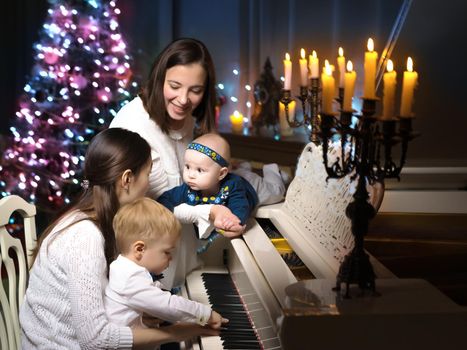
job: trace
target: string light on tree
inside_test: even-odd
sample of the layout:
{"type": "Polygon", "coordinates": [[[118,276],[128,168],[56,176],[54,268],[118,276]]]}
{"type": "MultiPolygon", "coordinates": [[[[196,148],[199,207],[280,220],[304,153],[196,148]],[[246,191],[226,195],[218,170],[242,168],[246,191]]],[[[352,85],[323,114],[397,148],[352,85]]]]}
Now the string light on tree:
{"type": "Polygon", "coordinates": [[[13,193],[36,203],[43,211],[54,211],[63,206],[78,189],[87,144],[96,133],[107,127],[115,113],[137,90],[138,84],[131,81],[130,57],[126,52],[126,45],[120,33],[117,17],[121,12],[115,1],[93,0],[82,1],[66,0],[49,0],[50,5],[45,22],[39,34],[39,42],[33,46],[34,65],[29,80],[19,101],[18,111],[10,123],[11,139],[0,162],[2,170],[2,180],[0,184],[0,198],[13,193]]]}

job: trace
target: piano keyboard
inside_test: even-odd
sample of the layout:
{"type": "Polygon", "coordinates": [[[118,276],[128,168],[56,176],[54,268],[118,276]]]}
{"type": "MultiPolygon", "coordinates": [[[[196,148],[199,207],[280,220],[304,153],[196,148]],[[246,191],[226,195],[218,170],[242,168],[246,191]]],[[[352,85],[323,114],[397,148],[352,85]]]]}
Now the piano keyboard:
{"type": "Polygon", "coordinates": [[[229,274],[202,273],[202,279],[208,295],[209,301],[213,309],[220,313],[224,317],[229,319],[229,323],[224,326],[220,334],[223,349],[261,349],[260,343],[241,298],[238,294],[233,281],[229,274]]]}
{"type": "MultiPolygon", "coordinates": [[[[281,349],[280,342],[275,332],[265,317],[265,311],[253,290],[244,294],[240,295],[232,278],[226,269],[216,269],[214,270],[193,271],[187,278],[187,290],[190,299],[210,305],[215,310],[224,317],[230,319],[221,332],[219,336],[201,337],[200,342],[200,349],[207,350],[227,349],[231,350],[242,349],[253,349],[276,350],[281,349]]],[[[193,350],[197,348],[193,343],[193,350]]]]}

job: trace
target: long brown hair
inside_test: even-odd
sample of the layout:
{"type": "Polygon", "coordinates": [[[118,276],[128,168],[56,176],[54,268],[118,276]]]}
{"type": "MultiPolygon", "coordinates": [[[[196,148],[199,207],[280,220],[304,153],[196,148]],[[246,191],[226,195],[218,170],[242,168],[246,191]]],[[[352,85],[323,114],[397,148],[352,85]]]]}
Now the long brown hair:
{"type": "Polygon", "coordinates": [[[86,181],[86,185],[80,197],[62,214],[51,224],[44,231],[41,235],[33,255],[33,261],[36,257],[43,241],[63,218],[71,212],[77,210],[85,213],[87,217],[78,219],[66,227],[86,219],[92,220],[101,231],[105,241],[105,255],[108,266],[115,257],[116,253],[115,235],[112,225],[113,218],[120,206],[116,191],[116,185],[125,170],[129,169],[137,176],[150,159],[150,146],[139,134],[125,129],[117,128],[110,128],[99,133],[92,140],[87,149],[84,167],[84,177],[86,181]]]}
{"type": "Polygon", "coordinates": [[[202,100],[193,112],[200,133],[203,134],[215,130],[215,118],[214,114],[216,101],[215,82],[215,71],[213,62],[210,54],[207,48],[201,41],[190,38],[182,38],[172,42],[158,55],[153,64],[147,81],[141,92],[140,96],[146,110],[163,132],[168,133],[170,119],[165,106],[163,90],[164,83],[167,70],[178,65],[187,65],[195,63],[199,63],[206,71],[206,77],[205,88],[202,100]]]}

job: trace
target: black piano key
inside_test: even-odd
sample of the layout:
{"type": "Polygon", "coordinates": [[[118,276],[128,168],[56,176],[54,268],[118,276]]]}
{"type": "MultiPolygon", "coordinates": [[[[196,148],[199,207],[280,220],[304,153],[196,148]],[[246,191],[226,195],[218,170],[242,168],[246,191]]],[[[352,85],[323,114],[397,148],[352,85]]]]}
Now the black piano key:
{"type": "Polygon", "coordinates": [[[241,304],[242,302],[240,297],[235,295],[225,295],[219,296],[211,295],[210,294],[209,299],[218,301],[226,303],[241,304]]]}
{"type": "Polygon", "coordinates": [[[229,274],[215,274],[203,273],[202,277],[212,308],[218,312],[230,321],[224,325],[219,335],[222,341],[224,349],[260,349],[262,348],[244,305],[229,274]]]}
{"type": "Polygon", "coordinates": [[[242,328],[240,324],[234,326],[232,325],[228,327],[223,327],[219,330],[222,332],[248,332],[254,334],[256,334],[254,329],[251,328],[251,326],[243,327],[242,328]]]}
{"type": "Polygon", "coordinates": [[[245,343],[229,342],[227,343],[223,342],[222,344],[224,349],[261,349],[261,345],[258,343],[259,344],[249,343],[245,343]]]}
{"type": "Polygon", "coordinates": [[[260,344],[259,343],[257,339],[246,339],[231,337],[233,338],[231,338],[227,340],[225,339],[221,342],[224,344],[243,344],[255,346],[260,344]]]}
{"type": "Polygon", "coordinates": [[[222,314],[223,312],[227,313],[238,314],[247,314],[247,313],[242,306],[229,306],[231,307],[226,306],[220,307],[216,305],[216,306],[212,308],[222,314]]]}
{"type": "Polygon", "coordinates": [[[255,333],[243,332],[221,332],[220,335],[221,339],[223,339],[231,341],[239,341],[237,340],[244,341],[258,341],[255,333]]]}
{"type": "Polygon", "coordinates": [[[251,326],[251,322],[247,319],[229,319],[229,323],[225,324],[225,328],[230,329],[237,328],[240,326],[244,325],[247,326],[242,328],[252,328],[251,326]]]}
{"type": "Polygon", "coordinates": [[[250,328],[251,329],[245,328],[239,328],[236,327],[232,328],[225,328],[221,329],[220,333],[223,334],[223,333],[227,334],[241,334],[239,333],[246,334],[251,334],[255,335],[256,334],[254,330],[250,328]]]}

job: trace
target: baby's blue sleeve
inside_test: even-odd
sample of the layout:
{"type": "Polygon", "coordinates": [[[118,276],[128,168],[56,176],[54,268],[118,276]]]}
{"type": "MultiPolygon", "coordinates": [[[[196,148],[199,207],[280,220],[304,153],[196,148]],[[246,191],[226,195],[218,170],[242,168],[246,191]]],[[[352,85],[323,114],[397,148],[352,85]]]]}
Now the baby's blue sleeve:
{"type": "Polygon", "coordinates": [[[186,202],[188,187],[185,183],[181,185],[166,191],[162,195],[157,198],[157,201],[173,212],[175,207],[181,204],[186,202]]]}
{"type": "Polygon", "coordinates": [[[240,176],[235,176],[235,178],[227,182],[230,190],[228,199],[226,205],[240,220],[242,225],[244,225],[254,209],[258,202],[256,194],[252,196],[245,185],[243,180],[240,176]]]}

